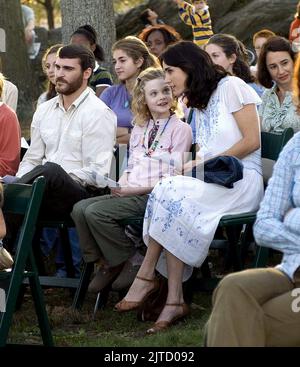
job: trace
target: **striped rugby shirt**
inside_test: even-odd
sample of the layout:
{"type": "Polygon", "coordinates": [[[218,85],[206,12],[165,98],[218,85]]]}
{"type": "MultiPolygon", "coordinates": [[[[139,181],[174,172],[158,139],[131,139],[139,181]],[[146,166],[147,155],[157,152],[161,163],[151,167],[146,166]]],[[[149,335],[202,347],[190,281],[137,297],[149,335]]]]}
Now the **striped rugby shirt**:
{"type": "Polygon", "coordinates": [[[213,34],[211,23],[210,13],[209,12],[208,7],[202,10],[195,12],[194,6],[182,0],[179,4],[179,15],[182,21],[186,24],[192,27],[193,31],[194,43],[200,46],[205,45],[213,34]]]}

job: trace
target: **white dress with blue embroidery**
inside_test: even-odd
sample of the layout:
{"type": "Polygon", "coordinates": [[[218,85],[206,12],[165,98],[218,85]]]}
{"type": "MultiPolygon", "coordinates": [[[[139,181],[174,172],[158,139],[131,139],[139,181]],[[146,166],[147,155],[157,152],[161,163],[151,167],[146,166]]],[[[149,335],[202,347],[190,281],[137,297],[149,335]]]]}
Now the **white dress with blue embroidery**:
{"type": "MultiPolygon", "coordinates": [[[[263,183],[261,167],[261,154],[260,149],[242,159],[244,167],[243,172],[243,179],[235,183],[233,188],[229,189],[215,184],[206,183],[198,179],[186,176],[178,176],[165,179],[155,186],[149,198],[144,219],[143,233],[144,241],[147,246],[150,236],[175,256],[186,264],[182,280],[187,280],[191,275],[193,267],[200,267],[206,257],[220,219],[224,214],[235,214],[258,209],[259,204],[263,196],[263,183]]],[[[233,114],[248,104],[260,104],[260,98],[245,82],[235,76],[227,76],[220,81],[217,88],[211,97],[206,109],[202,111],[196,109],[196,135],[193,140],[200,146],[201,155],[205,160],[227,150],[240,140],[242,136],[233,114]]],[[[158,262],[157,270],[167,278],[166,258],[163,250],[158,262]]]]}

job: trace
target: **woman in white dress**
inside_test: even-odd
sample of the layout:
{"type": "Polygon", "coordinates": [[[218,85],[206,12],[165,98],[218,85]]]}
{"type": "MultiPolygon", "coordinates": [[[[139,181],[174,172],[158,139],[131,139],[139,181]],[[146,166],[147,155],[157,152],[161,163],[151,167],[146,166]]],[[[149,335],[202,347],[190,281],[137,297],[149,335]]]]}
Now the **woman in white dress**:
{"type": "MultiPolygon", "coordinates": [[[[196,112],[196,134],[194,138],[199,150],[197,154],[200,160],[206,160],[214,156],[225,155],[238,157],[243,162],[243,179],[235,183],[232,189],[202,181],[196,178],[185,176],[178,176],[166,179],[156,185],[149,198],[145,215],[143,233],[145,242],[148,247],[144,261],[133,284],[124,299],[115,306],[117,311],[122,312],[138,308],[142,306],[149,294],[153,293],[157,283],[155,279],[155,268],[168,279],[168,294],[166,304],[155,324],[147,333],[154,333],[169,327],[176,321],[188,314],[189,310],[183,299],[182,282],[190,277],[193,267],[200,267],[206,257],[220,219],[224,214],[234,214],[248,211],[257,210],[263,195],[263,185],[261,169],[259,121],[256,106],[261,101],[252,88],[239,78],[227,75],[226,71],[220,66],[214,65],[208,54],[191,42],[183,41],[168,48],[161,56],[166,77],[176,96],[184,95],[188,103],[188,107],[193,107],[196,112]]],[[[189,164],[197,165],[196,161],[189,164]]]]}

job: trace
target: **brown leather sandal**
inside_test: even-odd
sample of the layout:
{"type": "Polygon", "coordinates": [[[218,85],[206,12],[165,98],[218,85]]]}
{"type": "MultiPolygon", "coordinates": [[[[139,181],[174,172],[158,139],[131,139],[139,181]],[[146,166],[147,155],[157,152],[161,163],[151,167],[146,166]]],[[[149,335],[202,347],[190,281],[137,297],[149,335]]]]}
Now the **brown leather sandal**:
{"type": "Polygon", "coordinates": [[[159,282],[158,278],[149,279],[138,276],[136,276],[136,280],[137,279],[148,282],[153,283],[153,288],[148,292],[145,295],[140,301],[128,301],[124,298],[114,306],[114,310],[118,312],[125,312],[134,310],[138,309],[143,306],[143,305],[149,296],[151,295],[159,289],[159,282]]]}
{"type": "Polygon", "coordinates": [[[185,303],[180,304],[166,303],[165,307],[166,306],[181,306],[182,308],[182,312],[174,316],[171,320],[167,321],[161,320],[163,321],[156,322],[151,328],[146,331],[146,334],[151,335],[159,332],[164,331],[179,321],[182,320],[190,313],[189,306],[185,303]]]}

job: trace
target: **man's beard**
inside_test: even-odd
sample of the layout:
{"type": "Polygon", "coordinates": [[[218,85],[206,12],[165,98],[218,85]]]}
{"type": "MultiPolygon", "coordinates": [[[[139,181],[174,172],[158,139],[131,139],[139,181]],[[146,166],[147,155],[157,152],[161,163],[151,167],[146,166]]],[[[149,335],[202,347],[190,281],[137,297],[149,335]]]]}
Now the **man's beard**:
{"type": "MultiPolygon", "coordinates": [[[[63,79],[61,81],[65,82],[64,83],[61,87],[56,86],[55,88],[57,93],[59,93],[63,95],[70,95],[77,91],[82,85],[83,81],[83,76],[82,74],[74,81],[69,83],[67,82],[63,79]]],[[[56,83],[60,81],[60,78],[56,80],[56,83]]]]}

